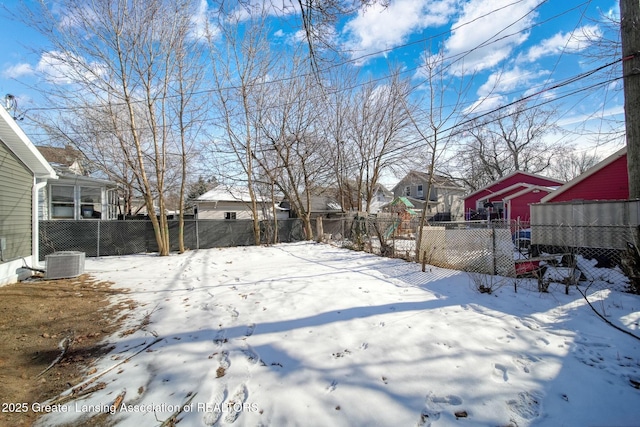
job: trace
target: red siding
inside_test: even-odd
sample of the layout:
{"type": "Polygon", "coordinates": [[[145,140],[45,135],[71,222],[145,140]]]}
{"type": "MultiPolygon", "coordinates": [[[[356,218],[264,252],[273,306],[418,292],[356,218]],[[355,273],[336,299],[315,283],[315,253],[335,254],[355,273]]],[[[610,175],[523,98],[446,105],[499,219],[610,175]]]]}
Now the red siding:
{"type": "Polygon", "coordinates": [[[542,190],[533,190],[511,200],[511,207],[510,220],[517,220],[519,216],[521,221],[530,221],[530,204],[539,202],[544,197],[550,193],[542,190]]]}
{"type": "Polygon", "coordinates": [[[550,203],[578,200],[625,200],[629,198],[628,174],[627,165],[627,157],[624,155],[587,178],[579,182],[559,195],[547,201],[550,203]]]}
{"type": "MultiPolygon", "coordinates": [[[[543,186],[557,186],[561,185],[558,181],[521,173],[516,173],[516,174],[495,182],[485,189],[465,199],[465,212],[476,209],[476,202],[480,199],[487,197],[488,195],[496,192],[515,184],[522,183],[543,186]]],[[[506,195],[501,195],[500,199],[506,197],[506,195]]]]}

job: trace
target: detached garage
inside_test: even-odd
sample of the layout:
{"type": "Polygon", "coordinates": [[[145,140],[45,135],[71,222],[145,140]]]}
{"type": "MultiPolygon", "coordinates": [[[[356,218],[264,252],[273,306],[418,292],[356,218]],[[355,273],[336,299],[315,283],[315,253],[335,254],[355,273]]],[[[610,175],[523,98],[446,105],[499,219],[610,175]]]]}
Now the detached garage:
{"type": "Polygon", "coordinates": [[[0,106],[0,286],[18,281],[29,276],[31,272],[22,267],[35,265],[38,259],[38,236],[37,195],[38,189],[44,187],[48,179],[58,178],[54,171],[5,109],[0,106]]]}

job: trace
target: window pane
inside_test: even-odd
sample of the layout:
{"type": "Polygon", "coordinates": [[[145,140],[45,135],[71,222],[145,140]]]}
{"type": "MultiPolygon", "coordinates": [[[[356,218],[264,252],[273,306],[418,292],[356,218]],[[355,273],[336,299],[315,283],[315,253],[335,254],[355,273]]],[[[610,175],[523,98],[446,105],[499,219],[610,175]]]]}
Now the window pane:
{"type": "Polygon", "coordinates": [[[81,187],[81,203],[101,203],[101,188],[87,187],[81,187]]]}
{"type": "Polygon", "coordinates": [[[93,218],[100,219],[101,217],[102,204],[101,203],[101,188],[91,187],[81,187],[81,210],[80,214],[83,219],[93,218]]]}
{"type": "Polygon", "coordinates": [[[53,202],[61,202],[74,203],[74,186],[67,186],[51,185],[51,197],[53,202]]]}
{"type": "Polygon", "coordinates": [[[56,203],[52,203],[52,218],[57,219],[62,219],[60,218],[69,219],[74,219],[74,204],[56,203]]]}

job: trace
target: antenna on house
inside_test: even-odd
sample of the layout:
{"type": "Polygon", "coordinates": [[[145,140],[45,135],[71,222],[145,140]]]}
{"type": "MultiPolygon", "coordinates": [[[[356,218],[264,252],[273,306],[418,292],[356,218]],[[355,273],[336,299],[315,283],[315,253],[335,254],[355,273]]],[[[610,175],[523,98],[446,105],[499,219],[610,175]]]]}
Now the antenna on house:
{"type": "Polygon", "coordinates": [[[19,118],[18,119],[17,110],[18,106],[17,104],[17,100],[15,96],[11,94],[6,94],[4,98],[5,102],[5,107],[6,111],[10,113],[14,119],[15,120],[23,120],[23,116],[19,118]],[[10,112],[13,110],[13,113],[10,112]]]}

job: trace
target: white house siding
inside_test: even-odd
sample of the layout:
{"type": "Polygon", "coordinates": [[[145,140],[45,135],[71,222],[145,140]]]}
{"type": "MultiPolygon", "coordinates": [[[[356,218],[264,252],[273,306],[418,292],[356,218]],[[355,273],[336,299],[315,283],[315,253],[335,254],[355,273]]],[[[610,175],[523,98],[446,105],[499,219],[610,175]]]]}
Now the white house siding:
{"type": "MultiPolygon", "coordinates": [[[[217,202],[198,202],[198,219],[225,219],[225,214],[228,212],[234,212],[236,215],[236,219],[252,219],[252,214],[249,205],[243,202],[234,202],[221,201],[217,202]]],[[[261,219],[262,215],[260,215],[261,219]]]]}
{"type": "Polygon", "coordinates": [[[6,250],[2,251],[2,256],[0,260],[0,285],[16,281],[18,277],[16,271],[23,265],[23,259],[30,259],[32,254],[32,196],[33,176],[29,170],[8,148],[0,139],[0,237],[6,238],[6,250]]]}

